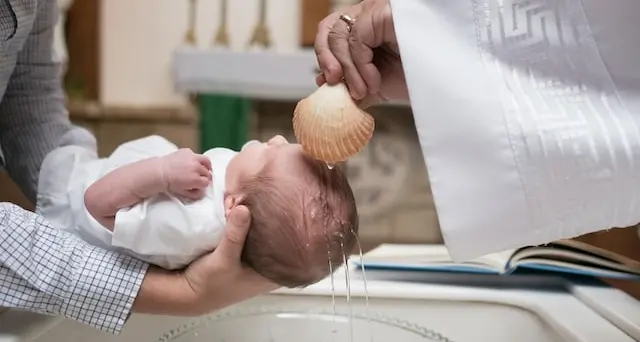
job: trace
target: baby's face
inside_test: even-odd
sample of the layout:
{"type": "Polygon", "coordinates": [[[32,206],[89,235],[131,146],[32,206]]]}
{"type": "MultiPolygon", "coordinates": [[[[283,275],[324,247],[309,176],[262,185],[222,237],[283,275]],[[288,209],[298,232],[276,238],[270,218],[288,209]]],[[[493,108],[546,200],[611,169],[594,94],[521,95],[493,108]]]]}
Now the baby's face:
{"type": "MultiPolygon", "coordinates": [[[[250,179],[257,176],[267,164],[271,164],[271,170],[270,174],[278,178],[278,182],[281,182],[283,187],[296,187],[304,185],[305,178],[303,150],[299,144],[291,144],[284,137],[277,135],[263,143],[257,141],[253,141],[246,144],[240,152],[232,159],[227,168],[225,183],[227,193],[234,195],[239,195],[239,191],[242,180],[250,179]]],[[[229,206],[226,202],[224,206],[229,206]]]]}
{"type": "MultiPolygon", "coordinates": [[[[264,168],[267,163],[276,162],[272,165],[280,169],[280,165],[285,168],[294,164],[302,158],[302,150],[299,144],[290,144],[284,137],[277,135],[265,142],[252,141],[246,144],[238,154],[233,158],[228,167],[227,175],[231,175],[231,178],[238,176],[243,177],[252,177],[258,174],[264,168]]],[[[227,183],[232,180],[228,177],[227,183]]]]}

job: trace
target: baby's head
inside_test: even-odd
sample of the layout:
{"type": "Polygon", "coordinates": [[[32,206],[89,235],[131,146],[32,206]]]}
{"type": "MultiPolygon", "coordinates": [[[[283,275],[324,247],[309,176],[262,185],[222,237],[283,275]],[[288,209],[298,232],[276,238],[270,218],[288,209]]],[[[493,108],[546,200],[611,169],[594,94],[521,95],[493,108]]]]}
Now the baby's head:
{"type": "Polygon", "coordinates": [[[321,280],[343,263],[344,255],[349,255],[355,247],[358,229],[358,216],[352,191],[343,172],[337,169],[329,169],[325,163],[313,159],[303,153],[300,144],[289,144],[282,136],[277,136],[264,143],[253,143],[246,146],[230,163],[227,169],[225,207],[227,214],[236,205],[247,205],[252,215],[252,223],[243,251],[242,260],[263,276],[275,283],[290,288],[303,287],[321,280]]]}

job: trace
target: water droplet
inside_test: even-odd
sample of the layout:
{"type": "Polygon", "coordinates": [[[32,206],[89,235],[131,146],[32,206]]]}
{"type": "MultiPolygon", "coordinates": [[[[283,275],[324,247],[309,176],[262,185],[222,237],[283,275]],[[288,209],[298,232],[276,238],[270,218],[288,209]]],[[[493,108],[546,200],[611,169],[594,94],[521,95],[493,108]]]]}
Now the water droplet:
{"type": "Polygon", "coordinates": [[[326,163],[327,168],[330,170],[334,169],[335,165],[331,163],[326,163]]]}

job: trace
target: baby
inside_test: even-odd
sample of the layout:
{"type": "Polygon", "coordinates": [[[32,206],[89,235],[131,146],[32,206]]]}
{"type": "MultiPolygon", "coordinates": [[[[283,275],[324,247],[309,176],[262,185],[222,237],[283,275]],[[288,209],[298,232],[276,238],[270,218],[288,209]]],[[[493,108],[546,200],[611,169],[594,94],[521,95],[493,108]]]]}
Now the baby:
{"type": "Polygon", "coordinates": [[[214,250],[223,234],[227,216],[234,206],[246,204],[252,215],[252,221],[243,252],[242,261],[273,282],[289,288],[302,287],[320,281],[343,262],[343,255],[353,250],[358,230],[358,217],[353,193],[343,173],[305,155],[299,144],[291,144],[279,135],[264,143],[253,141],[248,143],[238,152],[223,148],[214,148],[201,155],[186,149],[180,149],[162,137],[150,136],[122,144],[107,158],[100,159],[91,150],[76,146],[66,146],[53,151],[45,158],[40,173],[37,204],[37,212],[61,229],[77,234],[90,244],[127,253],[166,269],[180,269],[204,253],[214,250]]]}

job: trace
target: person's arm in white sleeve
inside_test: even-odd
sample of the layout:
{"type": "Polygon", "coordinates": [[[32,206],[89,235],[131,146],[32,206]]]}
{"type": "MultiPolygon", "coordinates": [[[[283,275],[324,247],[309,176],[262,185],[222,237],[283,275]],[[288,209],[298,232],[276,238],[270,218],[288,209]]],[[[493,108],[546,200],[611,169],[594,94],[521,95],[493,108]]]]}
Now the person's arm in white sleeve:
{"type": "Polygon", "coordinates": [[[463,6],[456,2],[409,0],[390,0],[393,18],[420,143],[428,170],[442,232],[451,254],[457,259],[467,259],[498,251],[546,243],[611,228],[635,225],[640,221],[638,169],[640,138],[640,46],[637,35],[640,25],[632,13],[640,13],[640,2],[623,0],[607,4],[605,11],[601,1],[591,0],[569,3],[550,0],[511,6],[483,6],[483,1],[463,6]]]}
{"type": "Polygon", "coordinates": [[[109,230],[113,231],[117,213],[122,209],[130,207],[148,198],[166,192],[189,199],[195,200],[202,197],[204,188],[211,182],[210,161],[207,157],[197,154],[187,149],[182,149],[166,156],[149,158],[126,165],[110,172],[88,187],[84,195],[85,206],[92,217],[109,230]]]}
{"type": "Polygon", "coordinates": [[[116,214],[120,209],[132,206],[147,198],[163,192],[167,190],[167,185],[162,173],[162,159],[154,157],[130,164],[112,171],[88,187],[84,195],[85,206],[90,215],[103,226],[113,232],[116,214]]]}

